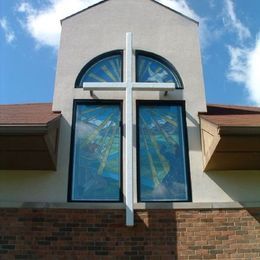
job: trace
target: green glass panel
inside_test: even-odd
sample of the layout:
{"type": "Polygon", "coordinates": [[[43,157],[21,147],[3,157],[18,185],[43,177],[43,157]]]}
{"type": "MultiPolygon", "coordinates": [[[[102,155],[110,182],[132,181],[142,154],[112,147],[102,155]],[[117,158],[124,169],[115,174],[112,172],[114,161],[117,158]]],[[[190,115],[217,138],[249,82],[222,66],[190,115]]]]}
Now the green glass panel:
{"type": "Polygon", "coordinates": [[[121,156],[120,152],[121,148],[121,128],[120,123],[121,113],[119,105],[110,105],[78,104],[76,108],[76,119],[74,144],[72,198],[74,200],[99,201],[120,201],[120,168],[121,156]]]}

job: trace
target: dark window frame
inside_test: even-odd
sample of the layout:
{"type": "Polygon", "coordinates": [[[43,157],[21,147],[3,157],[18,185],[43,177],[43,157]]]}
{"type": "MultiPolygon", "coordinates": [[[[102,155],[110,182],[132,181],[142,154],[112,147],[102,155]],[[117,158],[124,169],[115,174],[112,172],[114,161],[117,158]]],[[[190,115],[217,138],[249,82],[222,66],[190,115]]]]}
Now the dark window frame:
{"type": "Polygon", "coordinates": [[[137,185],[137,202],[140,203],[158,203],[187,202],[191,202],[192,200],[191,178],[190,167],[189,151],[187,126],[186,117],[185,101],[179,100],[136,100],[136,163],[137,167],[136,171],[137,177],[136,175],[137,185]],[[183,135],[184,146],[185,154],[185,158],[186,174],[185,172],[187,179],[187,192],[188,196],[187,200],[169,200],[165,201],[161,200],[149,201],[141,200],[141,196],[140,173],[140,155],[139,120],[139,110],[140,106],[142,106],[144,105],[151,106],[149,105],[158,106],[168,106],[166,105],[180,106],[182,111],[183,135]]]}
{"type": "MultiPolygon", "coordinates": [[[[176,89],[184,89],[184,87],[182,79],[176,68],[175,69],[174,65],[165,58],[157,54],[150,52],[142,50],[135,50],[135,60],[136,72],[135,74],[136,82],[140,82],[138,76],[139,67],[138,60],[138,56],[143,56],[154,59],[155,60],[163,64],[164,65],[175,75],[178,82],[176,84],[176,89]]],[[[159,82],[156,84],[160,84],[159,82]]]]}
{"type": "MultiPolygon", "coordinates": [[[[116,55],[120,55],[122,60],[121,69],[121,81],[119,82],[123,82],[124,74],[123,76],[124,66],[124,59],[123,50],[119,49],[118,50],[108,51],[110,52],[103,53],[95,57],[88,62],[86,63],[77,76],[76,79],[74,86],[76,88],[83,88],[83,86],[80,86],[81,80],[82,78],[85,74],[88,69],[96,63],[103,59],[116,55]]],[[[102,83],[101,81],[100,83],[102,83]]]]}
{"type": "Polygon", "coordinates": [[[74,99],[73,102],[73,109],[72,120],[71,133],[70,148],[69,171],[68,191],[67,200],[68,202],[91,203],[122,203],[123,201],[123,100],[104,100],[82,99],[74,99]],[[120,119],[120,132],[121,130],[120,139],[120,175],[119,200],[113,200],[109,201],[105,200],[76,200],[72,198],[73,173],[74,153],[75,132],[76,120],[77,105],[80,105],[78,104],[82,104],[105,105],[118,105],[120,109],[121,114],[120,119]]]}

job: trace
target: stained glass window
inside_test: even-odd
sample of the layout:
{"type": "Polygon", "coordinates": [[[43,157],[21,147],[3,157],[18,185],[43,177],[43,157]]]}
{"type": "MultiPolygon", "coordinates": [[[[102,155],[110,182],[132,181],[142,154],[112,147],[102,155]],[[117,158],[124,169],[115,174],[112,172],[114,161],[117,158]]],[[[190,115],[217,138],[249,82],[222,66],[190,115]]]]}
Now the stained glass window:
{"type": "Polygon", "coordinates": [[[74,150],[73,158],[72,181],[72,200],[99,201],[121,201],[121,195],[120,187],[121,179],[121,111],[120,104],[116,104],[80,103],[76,103],[75,111],[74,136],[74,142],[73,146],[74,150]]]}
{"type": "Polygon", "coordinates": [[[77,80],[76,81],[76,87],[83,87],[83,83],[86,82],[121,82],[122,80],[122,55],[121,51],[117,51],[110,53],[106,53],[102,55],[97,57],[88,63],[82,70],[78,76],[77,80]]]}
{"type": "Polygon", "coordinates": [[[141,103],[138,108],[138,116],[139,132],[138,137],[139,143],[138,152],[139,150],[138,159],[139,197],[139,201],[185,201],[189,200],[188,170],[187,165],[187,156],[185,142],[185,133],[184,126],[183,107],[180,105],[172,105],[163,103],[160,105],[156,105],[141,103]]]}
{"type": "Polygon", "coordinates": [[[150,54],[145,52],[138,52],[138,50],[136,54],[137,78],[137,82],[142,82],[165,83],[174,83],[176,84],[176,88],[182,88],[182,83],[180,78],[177,72],[174,68],[169,62],[162,58],[154,54],[150,54]]]}

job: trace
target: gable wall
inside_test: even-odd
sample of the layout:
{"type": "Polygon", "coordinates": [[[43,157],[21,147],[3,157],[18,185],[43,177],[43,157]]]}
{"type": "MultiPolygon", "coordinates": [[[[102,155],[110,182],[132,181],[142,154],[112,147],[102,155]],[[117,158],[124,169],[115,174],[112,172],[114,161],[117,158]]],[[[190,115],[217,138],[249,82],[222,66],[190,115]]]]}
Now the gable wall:
{"type": "MultiPolygon", "coordinates": [[[[187,121],[189,137],[191,167],[194,177],[197,173],[202,174],[201,150],[199,134],[198,111],[205,111],[206,108],[198,33],[198,24],[152,1],[142,0],[128,0],[124,1],[118,0],[112,0],[96,6],[63,21],[63,26],[56,81],[53,110],[61,110],[67,125],[70,125],[72,117],[72,97],[77,98],[91,98],[88,91],[84,91],[81,89],[74,89],[75,80],[79,72],[85,64],[93,58],[105,52],[117,49],[125,49],[125,36],[126,32],[133,32],[133,48],[147,51],[155,53],[169,60],[175,67],[181,76],[184,86],[184,90],[177,90],[165,97],[163,92],[134,92],[134,99],[149,99],[162,100],[166,99],[175,100],[186,100],[187,121]]],[[[99,99],[125,99],[125,92],[114,92],[112,93],[95,91],[94,94],[99,99]]],[[[133,68],[133,75],[135,75],[135,65],[133,68]]],[[[68,145],[64,150],[68,151],[68,145]]],[[[68,152],[64,157],[68,158],[68,152]]]]}

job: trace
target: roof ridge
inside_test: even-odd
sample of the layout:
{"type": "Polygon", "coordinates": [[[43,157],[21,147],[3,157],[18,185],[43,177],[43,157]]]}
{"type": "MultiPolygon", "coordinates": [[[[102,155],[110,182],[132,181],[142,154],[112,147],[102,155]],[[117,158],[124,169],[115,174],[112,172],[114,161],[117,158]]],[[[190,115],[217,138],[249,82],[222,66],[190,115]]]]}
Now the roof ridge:
{"type": "Polygon", "coordinates": [[[206,114],[228,114],[259,114],[260,112],[260,107],[254,106],[248,106],[230,105],[211,104],[207,104],[207,110],[206,114]],[[220,112],[221,111],[223,112],[220,112]]]}
{"type": "Polygon", "coordinates": [[[235,107],[240,108],[256,108],[260,109],[260,106],[256,106],[244,105],[239,105],[233,104],[235,105],[231,104],[223,104],[211,103],[213,104],[209,103],[208,102],[207,106],[222,107],[232,107],[237,108],[235,107]]]}
{"type": "MultiPolygon", "coordinates": [[[[150,0],[178,14],[189,20],[198,24],[199,24],[199,21],[198,21],[194,18],[180,12],[175,9],[164,3],[160,2],[160,0],[150,0]]],[[[62,24],[63,21],[68,19],[87,10],[98,5],[108,1],[110,0],[100,0],[96,2],[95,2],[92,4],[91,4],[85,8],[65,17],[60,20],[61,24],[62,24]]]]}

